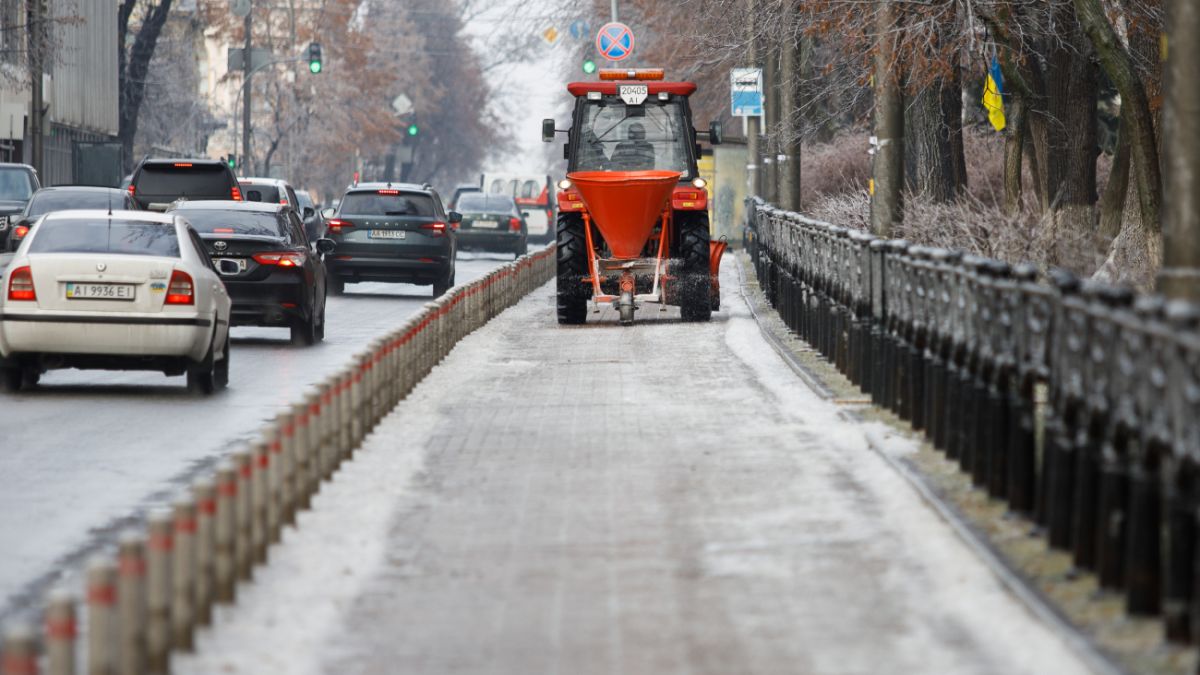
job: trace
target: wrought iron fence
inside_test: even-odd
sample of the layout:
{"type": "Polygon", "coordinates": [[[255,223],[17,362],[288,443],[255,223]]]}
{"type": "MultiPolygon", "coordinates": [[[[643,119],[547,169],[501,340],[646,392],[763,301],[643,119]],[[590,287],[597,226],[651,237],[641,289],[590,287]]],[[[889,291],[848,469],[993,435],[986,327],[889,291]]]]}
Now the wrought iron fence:
{"type": "Polygon", "coordinates": [[[1060,269],[1044,275],[1036,268],[878,237],[809,219],[748,199],[746,243],[764,293],[789,327],[816,348],[878,405],[893,411],[919,431],[993,497],[1042,527],[1052,547],[1070,552],[1077,567],[1095,572],[1102,587],[1124,593],[1129,614],[1165,616],[1168,639],[1186,643],[1200,627],[1200,604],[1197,538],[1200,490],[1200,305],[1135,294],[1128,289],[1080,279],[1060,269]]]}

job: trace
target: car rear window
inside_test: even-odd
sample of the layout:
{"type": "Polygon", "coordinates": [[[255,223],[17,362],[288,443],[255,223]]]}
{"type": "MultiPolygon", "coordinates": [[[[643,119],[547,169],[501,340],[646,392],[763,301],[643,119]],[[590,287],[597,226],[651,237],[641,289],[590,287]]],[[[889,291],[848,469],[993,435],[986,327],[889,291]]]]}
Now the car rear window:
{"type": "Polygon", "coordinates": [[[341,214],[351,216],[417,216],[432,217],[436,215],[435,203],[430,195],[421,193],[391,193],[395,191],[364,191],[347,193],[344,197],[340,209],[341,214]]]}
{"type": "Polygon", "coordinates": [[[242,183],[240,185],[243,195],[244,201],[255,202],[280,203],[282,198],[279,188],[273,185],[242,183]]]}
{"type": "Polygon", "coordinates": [[[231,185],[227,168],[217,165],[196,165],[190,166],[156,165],[150,164],[142,167],[134,184],[137,194],[196,198],[204,196],[208,197],[229,198],[231,185]]]}
{"type": "Polygon", "coordinates": [[[118,191],[111,193],[100,192],[93,190],[73,192],[56,190],[35,195],[28,207],[27,216],[36,217],[50,212],[74,209],[106,209],[110,207],[114,209],[125,209],[125,195],[118,191]]]}
{"type": "Polygon", "coordinates": [[[223,209],[219,210],[185,209],[178,212],[184,218],[201,234],[233,234],[278,237],[284,237],[286,230],[286,219],[277,213],[244,211],[223,209]]]}
{"type": "Polygon", "coordinates": [[[34,191],[33,184],[29,171],[23,168],[2,168],[0,172],[0,199],[6,200],[23,201],[29,199],[34,191]]]}
{"type": "Polygon", "coordinates": [[[506,213],[512,211],[515,207],[513,199],[506,196],[493,194],[487,195],[480,193],[469,193],[461,196],[456,209],[462,212],[502,212],[506,213]]]}
{"type": "Polygon", "coordinates": [[[35,231],[34,237],[28,248],[28,253],[102,253],[173,257],[180,257],[180,249],[175,226],[171,224],[141,221],[103,218],[95,219],[64,219],[45,220],[35,231]]]}

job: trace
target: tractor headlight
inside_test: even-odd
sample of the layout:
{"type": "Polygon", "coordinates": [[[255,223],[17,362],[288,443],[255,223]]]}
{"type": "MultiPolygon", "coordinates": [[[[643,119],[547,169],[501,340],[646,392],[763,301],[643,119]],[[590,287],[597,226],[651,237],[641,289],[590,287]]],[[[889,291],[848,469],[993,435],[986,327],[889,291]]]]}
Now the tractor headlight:
{"type": "Polygon", "coordinates": [[[695,188],[699,189],[703,189],[707,186],[707,181],[700,177],[696,177],[698,178],[693,179],[692,184],[695,188]]]}
{"type": "Polygon", "coordinates": [[[557,183],[557,187],[562,191],[567,191],[573,186],[572,182],[568,179],[564,178],[557,183]]]}

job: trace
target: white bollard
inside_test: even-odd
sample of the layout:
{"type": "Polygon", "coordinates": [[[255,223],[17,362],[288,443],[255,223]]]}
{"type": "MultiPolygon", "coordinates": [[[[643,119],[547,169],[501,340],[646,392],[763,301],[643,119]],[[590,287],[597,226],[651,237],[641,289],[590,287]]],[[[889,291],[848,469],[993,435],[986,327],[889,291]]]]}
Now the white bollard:
{"type": "Polygon", "coordinates": [[[77,634],[75,597],[69,590],[58,588],[48,593],[44,624],[44,636],[47,668],[46,675],[76,675],[76,640],[77,634]]]}

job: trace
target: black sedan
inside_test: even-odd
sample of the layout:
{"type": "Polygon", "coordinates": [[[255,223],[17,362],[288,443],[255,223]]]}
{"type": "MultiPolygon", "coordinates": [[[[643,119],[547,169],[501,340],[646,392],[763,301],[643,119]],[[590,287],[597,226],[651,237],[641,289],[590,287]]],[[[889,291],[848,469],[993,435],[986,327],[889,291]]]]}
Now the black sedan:
{"type": "Polygon", "coordinates": [[[43,188],[34,193],[22,212],[13,219],[7,247],[9,251],[15,251],[28,233],[33,224],[42,216],[50,212],[81,209],[90,210],[138,210],[137,204],[127,191],[115,188],[84,186],[58,186],[43,188]]]}
{"type": "Polygon", "coordinates": [[[527,253],[527,225],[513,198],[505,195],[477,193],[464,193],[459,200],[459,211],[463,216],[458,231],[459,248],[513,253],[517,258],[527,253]]]}
{"type": "Polygon", "coordinates": [[[186,219],[199,234],[232,299],[232,325],[289,326],[293,344],[310,345],[324,339],[327,277],[323,256],[334,249],[334,242],[324,238],[309,243],[302,223],[293,209],[281,204],[217,201],[196,201],[178,203],[170,210],[186,219]]]}

